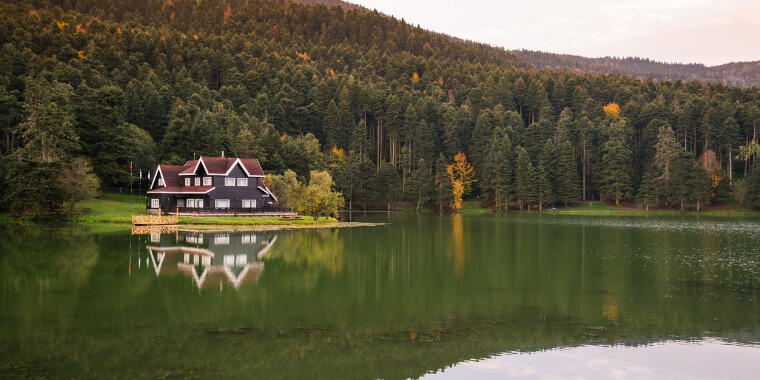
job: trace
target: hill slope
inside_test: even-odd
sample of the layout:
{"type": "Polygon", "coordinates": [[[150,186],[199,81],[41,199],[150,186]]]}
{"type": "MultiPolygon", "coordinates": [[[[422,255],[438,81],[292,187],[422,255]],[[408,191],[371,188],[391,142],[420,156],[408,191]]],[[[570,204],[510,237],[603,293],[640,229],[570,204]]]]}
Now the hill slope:
{"type": "MultiPolygon", "coordinates": [[[[409,188],[440,173],[458,152],[466,153],[478,179],[473,191],[483,198],[531,205],[587,199],[632,199],[643,178],[657,168],[656,147],[661,131],[673,131],[668,147],[680,156],[685,192],[674,186],[656,186],[661,204],[695,203],[691,171],[697,158],[709,158],[717,194],[725,194],[726,177],[751,175],[750,165],[735,158],[738,147],[757,136],[760,118],[760,90],[709,83],[648,82],[617,74],[604,75],[530,68],[512,52],[428,31],[370,10],[259,0],[148,0],[131,3],[117,0],[72,0],[55,7],[45,3],[0,2],[0,126],[5,134],[4,155],[34,160],[42,156],[37,132],[56,131],[62,141],[55,151],[64,163],[70,156],[83,156],[96,164],[94,170],[106,187],[129,185],[129,161],[137,168],[155,168],[155,162],[180,163],[195,155],[218,155],[221,150],[233,155],[258,157],[269,173],[293,168],[300,177],[308,178],[310,170],[332,169],[338,187],[355,206],[413,198],[409,188]],[[49,123],[28,111],[46,110],[50,105],[61,123],[49,123]],[[542,195],[523,180],[543,176],[542,195]]],[[[6,188],[26,189],[23,176],[9,176],[6,188]]],[[[48,166],[48,158],[31,166],[48,166]]]]}
{"type": "Polygon", "coordinates": [[[611,57],[597,58],[590,58],[572,55],[550,53],[537,51],[518,50],[514,53],[528,64],[535,68],[541,69],[560,70],[576,72],[605,74],[614,73],[632,76],[641,79],[652,78],[658,80],[682,80],[686,81],[693,80],[716,82],[741,87],[760,86],[760,61],[748,62],[736,62],[715,66],[707,66],[700,64],[688,64],[664,63],[636,57],[620,58],[611,57]]]}

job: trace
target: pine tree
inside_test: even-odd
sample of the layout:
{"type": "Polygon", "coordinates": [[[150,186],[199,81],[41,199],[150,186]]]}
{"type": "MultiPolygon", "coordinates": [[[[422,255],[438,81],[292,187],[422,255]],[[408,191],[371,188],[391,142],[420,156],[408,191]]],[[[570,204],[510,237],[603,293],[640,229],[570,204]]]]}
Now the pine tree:
{"type": "Polygon", "coordinates": [[[563,202],[566,208],[569,202],[573,202],[578,199],[579,189],[579,177],[576,158],[575,159],[574,149],[570,141],[566,140],[561,144],[559,161],[557,165],[557,173],[556,184],[557,191],[556,196],[558,202],[563,202]]]}
{"type": "Polygon", "coordinates": [[[527,204],[529,208],[534,196],[534,186],[533,181],[535,173],[527,151],[519,145],[516,150],[517,152],[515,175],[515,189],[518,205],[521,210],[527,204]]]}
{"type": "Polygon", "coordinates": [[[74,114],[72,109],[71,100],[73,94],[70,86],[56,81],[50,82],[45,79],[38,79],[27,82],[29,87],[25,93],[24,111],[27,116],[25,121],[20,124],[21,137],[25,144],[21,151],[23,155],[35,161],[44,162],[55,162],[63,160],[71,156],[79,147],[79,139],[74,127],[74,114]]]}
{"type": "Polygon", "coordinates": [[[495,129],[491,139],[486,163],[485,186],[491,193],[495,202],[495,209],[508,208],[508,203],[512,198],[513,191],[514,173],[511,142],[505,129],[501,128],[495,129]]]}
{"type": "Polygon", "coordinates": [[[535,172],[536,174],[536,200],[539,206],[539,211],[542,211],[544,204],[550,205],[553,201],[554,198],[552,190],[548,172],[543,165],[544,164],[539,164],[535,172]]]}
{"type": "Polygon", "coordinates": [[[453,200],[452,185],[451,179],[447,171],[447,165],[443,154],[439,154],[436,164],[435,182],[436,192],[436,201],[438,205],[439,212],[443,212],[444,208],[448,206],[453,200]]]}
{"type": "Polygon", "coordinates": [[[602,163],[602,174],[600,190],[600,195],[603,200],[614,200],[617,206],[621,200],[629,199],[631,192],[631,174],[632,153],[628,145],[628,134],[626,122],[622,119],[612,123],[610,127],[610,136],[608,141],[604,145],[602,163]]]}
{"type": "Polygon", "coordinates": [[[541,166],[544,173],[545,173],[549,191],[551,196],[551,201],[545,202],[546,204],[552,204],[558,191],[558,182],[559,170],[558,172],[559,156],[557,148],[552,139],[547,139],[545,143],[538,162],[537,168],[541,166]]]}
{"type": "Polygon", "coordinates": [[[709,202],[712,195],[712,179],[709,174],[704,168],[703,166],[697,163],[693,168],[692,181],[690,186],[693,190],[694,198],[696,202],[696,210],[700,212],[700,206],[709,202]]]}
{"type": "Polygon", "coordinates": [[[658,199],[657,192],[657,183],[654,177],[648,172],[646,172],[643,177],[640,185],[636,195],[636,201],[639,203],[644,205],[646,211],[648,211],[650,205],[656,204],[658,199]]]}
{"type": "Polygon", "coordinates": [[[423,204],[427,203],[430,199],[430,196],[433,189],[433,179],[431,176],[430,167],[424,159],[421,159],[417,161],[416,168],[411,172],[408,193],[412,196],[416,206],[414,211],[419,212],[423,204]]]}

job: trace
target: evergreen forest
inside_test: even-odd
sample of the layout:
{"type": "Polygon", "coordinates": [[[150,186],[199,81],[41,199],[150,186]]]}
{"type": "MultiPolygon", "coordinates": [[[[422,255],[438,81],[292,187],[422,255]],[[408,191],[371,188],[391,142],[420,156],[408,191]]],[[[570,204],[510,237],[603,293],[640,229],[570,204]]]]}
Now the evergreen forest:
{"type": "Polygon", "coordinates": [[[703,205],[733,202],[760,208],[760,145],[756,142],[760,126],[760,89],[711,82],[655,80],[617,74],[587,73],[533,68],[513,52],[432,32],[365,8],[264,0],[68,0],[0,3],[0,121],[3,136],[1,165],[4,211],[30,215],[64,213],[98,188],[104,191],[147,184],[135,173],[153,171],[158,163],[179,164],[200,155],[225,155],[258,158],[268,173],[279,174],[292,170],[300,181],[308,182],[311,171],[328,170],[348,209],[385,209],[400,200],[443,211],[460,208],[462,199],[476,199],[495,209],[540,209],[596,200],[619,204],[699,210],[703,205]]]}

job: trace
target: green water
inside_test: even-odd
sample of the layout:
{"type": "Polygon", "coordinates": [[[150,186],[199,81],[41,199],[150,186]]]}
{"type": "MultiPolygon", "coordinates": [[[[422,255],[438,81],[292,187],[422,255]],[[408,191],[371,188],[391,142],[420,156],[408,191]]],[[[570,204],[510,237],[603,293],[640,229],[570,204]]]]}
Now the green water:
{"type": "MultiPolygon", "coordinates": [[[[225,233],[181,231],[160,235],[132,235],[129,228],[58,228],[0,227],[0,377],[131,378],[137,377],[364,378],[405,378],[425,375],[464,378],[486,374],[466,371],[490,363],[528,361],[542,368],[572,364],[580,356],[592,359],[608,356],[614,368],[616,352],[673,358],[656,368],[690,378],[676,363],[701,357],[720,358],[709,349],[731,346],[760,358],[760,220],[675,218],[596,218],[549,216],[494,215],[418,216],[413,214],[373,215],[353,218],[391,222],[387,225],[344,229],[225,233]],[[685,344],[699,354],[677,349],[685,344]]],[[[743,360],[734,374],[752,377],[760,371],[758,360],[743,360]]],[[[594,378],[595,372],[580,367],[576,374],[594,378]]],[[[496,378],[523,375],[496,371],[496,378]]]]}

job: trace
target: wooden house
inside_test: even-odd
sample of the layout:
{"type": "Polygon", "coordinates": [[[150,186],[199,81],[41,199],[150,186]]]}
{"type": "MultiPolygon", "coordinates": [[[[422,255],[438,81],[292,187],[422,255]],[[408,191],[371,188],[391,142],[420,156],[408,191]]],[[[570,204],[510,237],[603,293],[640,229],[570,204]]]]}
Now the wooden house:
{"type": "Polygon", "coordinates": [[[146,207],[149,212],[177,212],[182,213],[253,214],[259,211],[281,211],[277,204],[277,198],[263,182],[264,174],[258,159],[227,157],[223,155],[218,157],[209,157],[205,156],[187,162],[183,165],[158,165],[147,192],[146,207]]]}

